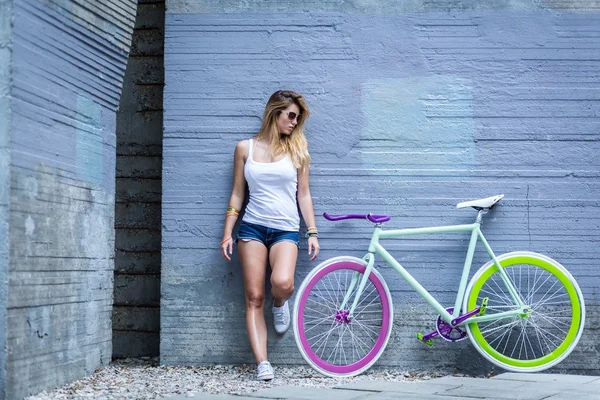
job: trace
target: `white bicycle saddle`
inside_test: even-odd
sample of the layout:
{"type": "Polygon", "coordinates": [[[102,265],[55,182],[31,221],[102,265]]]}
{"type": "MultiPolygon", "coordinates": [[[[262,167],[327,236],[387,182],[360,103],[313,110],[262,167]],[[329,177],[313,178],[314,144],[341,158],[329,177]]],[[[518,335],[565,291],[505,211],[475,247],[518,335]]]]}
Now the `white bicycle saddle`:
{"type": "Polygon", "coordinates": [[[476,200],[468,201],[457,204],[457,209],[468,207],[472,207],[476,209],[490,209],[498,202],[504,197],[504,194],[494,196],[490,197],[476,200]]]}

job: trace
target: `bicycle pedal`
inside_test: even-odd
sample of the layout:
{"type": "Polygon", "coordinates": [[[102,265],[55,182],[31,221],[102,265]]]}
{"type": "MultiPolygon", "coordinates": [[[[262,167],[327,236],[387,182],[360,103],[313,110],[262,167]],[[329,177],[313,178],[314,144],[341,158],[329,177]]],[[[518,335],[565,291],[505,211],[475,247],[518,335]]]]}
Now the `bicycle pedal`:
{"type": "Polygon", "coordinates": [[[485,297],[482,301],[480,306],[480,310],[478,314],[478,316],[482,316],[485,314],[487,307],[489,298],[487,297],[485,297]]]}
{"type": "Polygon", "coordinates": [[[426,340],[428,341],[423,340],[424,335],[421,333],[417,333],[417,339],[424,344],[427,345],[431,347],[433,344],[433,339],[426,340]]]}

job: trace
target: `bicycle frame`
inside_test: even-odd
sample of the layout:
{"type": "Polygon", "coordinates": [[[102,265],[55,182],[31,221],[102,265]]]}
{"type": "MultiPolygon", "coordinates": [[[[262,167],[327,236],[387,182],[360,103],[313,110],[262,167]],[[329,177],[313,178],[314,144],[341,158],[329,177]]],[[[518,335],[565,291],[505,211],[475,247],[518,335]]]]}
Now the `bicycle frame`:
{"type": "MultiPolygon", "coordinates": [[[[352,318],[356,306],[371,272],[374,267],[374,254],[379,255],[388,264],[420,295],[438,312],[443,320],[455,326],[463,325],[467,323],[489,321],[512,317],[525,313],[526,306],[504,270],[501,266],[494,253],[480,229],[482,216],[486,212],[479,210],[475,223],[471,224],[389,230],[383,230],[380,224],[376,224],[371,240],[367,254],[364,258],[367,262],[367,266],[360,283],[349,312],[349,318],[352,318]],[[386,250],[379,242],[382,239],[410,236],[425,234],[450,233],[456,232],[472,232],[452,315],[390,254],[386,250]],[[465,295],[467,283],[475,249],[478,239],[482,242],[486,251],[498,269],[499,273],[507,288],[516,306],[515,310],[488,315],[474,316],[456,324],[452,323],[460,316],[461,307],[465,295]]],[[[357,273],[353,278],[340,308],[344,309],[357,283],[359,274],[357,273]]]]}

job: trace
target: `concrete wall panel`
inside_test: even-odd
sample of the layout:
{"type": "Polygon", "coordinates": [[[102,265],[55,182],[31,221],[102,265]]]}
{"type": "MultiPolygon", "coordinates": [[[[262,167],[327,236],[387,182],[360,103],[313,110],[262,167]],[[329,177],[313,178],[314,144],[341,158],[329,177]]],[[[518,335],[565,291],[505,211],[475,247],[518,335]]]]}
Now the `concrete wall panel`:
{"type": "MultiPolygon", "coordinates": [[[[594,2],[350,2],[198,2],[168,0],[166,17],[162,237],[161,362],[166,364],[253,363],[245,329],[243,289],[237,254],[229,264],[220,257],[219,246],[231,183],[234,144],[257,133],[265,102],[273,91],[286,87],[304,94],[313,113],[306,128],[312,158],[311,187],[316,213],[381,213],[393,216],[388,228],[468,223],[476,217],[472,210],[455,210],[459,201],[505,193],[499,208],[485,218],[484,231],[497,254],[519,249],[543,252],[563,263],[581,283],[588,308],[587,327],[576,351],[556,369],[596,374],[600,368],[597,346],[599,275],[595,266],[600,256],[593,245],[598,238],[600,180],[598,170],[600,110],[598,106],[600,13],[594,2]]],[[[393,294],[396,319],[390,344],[378,364],[414,369],[454,366],[471,373],[493,369],[465,341],[457,344],[436,343],[435,354],[415,339],[416,332],[434,328],[435,315],[420,298],[385,265],[377,263],[393,294]]],[[[442,235],[386,242],[389,250],[443,303],[451,306],[462,267],[467,237],[442,235]]],[[[372,226],[362,221],[331,223],[318,216],[322,260],[344,254],[362,257],[366,251],[372,226]]],[[[286,364],[303,363],[290,332],[280,339],[269,329],[270,360],[286,364]]],[[[307,261],[305,240],[301,241],[295,287],[316,264],[307,261]]],[[[488,260],[480,248],[473,263],[476,267],[488,260]]]]}
{"type": "Polygon", "coordinates": [[[9,235],[10,165],[10,138],[11,110],[10,103],[12,63],[12,26],[11,21],[13,13],[13,0],[0,1],[0,400],[5,400],[6,362],[7,353],[6,342],[7,332],[6,311],[8,296],[9,235]]]}
{"type": "Polygon", "coordinates": [[[114,272],[115,179],[116,117],[134,20],[136,1],[75,2],[66,0],[54,1],[23,0],[14,4],[12,27],[12,74],[10,140],[11,163],[9,220],[10,252],[7,315],[7,351],[6,398],[16,399],[78,379],[109,363],[111,359],[112,339],[111,319],[114,272]]]}

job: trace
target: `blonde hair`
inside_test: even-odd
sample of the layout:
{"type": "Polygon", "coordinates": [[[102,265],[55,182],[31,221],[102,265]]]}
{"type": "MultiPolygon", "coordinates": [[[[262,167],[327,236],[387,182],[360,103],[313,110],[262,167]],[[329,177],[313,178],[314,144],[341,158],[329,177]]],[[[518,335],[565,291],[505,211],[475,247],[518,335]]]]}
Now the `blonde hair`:
{"type": "Polygon", "coordinates": [[[296,168],[303,168],[308,166],[310,162],[307,143],[304,133],[304,124],[309,116],[310,112],[302,95],[292,91],[284,90],[279,90],[271,95],[265,107],[261,128],[257,136],[258,140],[263,139],[268,142],[273,157],[286,153],[289,155],[293,163],[296,168]],[[290,135],[281,135],[278,130],[277,119],[283,110],[295,103],[300,110],[296,126],[290,135]]]}

